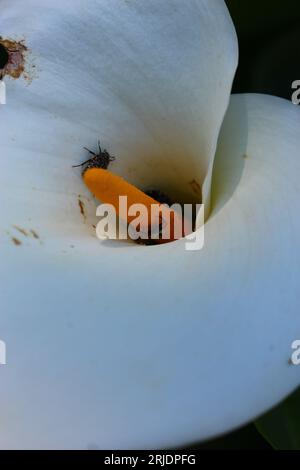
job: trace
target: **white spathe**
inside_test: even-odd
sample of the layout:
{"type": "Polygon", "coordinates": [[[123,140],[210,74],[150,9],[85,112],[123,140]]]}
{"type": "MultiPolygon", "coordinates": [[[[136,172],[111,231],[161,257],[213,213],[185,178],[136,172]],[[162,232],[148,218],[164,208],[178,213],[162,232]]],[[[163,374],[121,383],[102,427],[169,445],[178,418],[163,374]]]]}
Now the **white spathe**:
{"type": "Polygon", "coordinates": [[[7,344],[7,365],[1,367],[0,448],[163,448],[210,437],[245,423],[277,403],[300,383],[300,370],[289,365],[290,345],[300,332],[299,289],[300,268],[297,205],[299,201],[299,137],[300,110],[284,100],[258,95],[233,96],[221,133],[215,165],[211,215],[205,227],[205,247],[200,252],[186,252],[184,240],[155,248],[98,241],[91,226],[95,219],[95,205],[82,185],[80,174],[69,167],[82,159],[81,146],[91,146],[99,136],[118,159],[114,169],[140,185],[157,183],[165,188],[185,195],[190,179],[206,180],[208,190],[217,137],[226,108],[237,56],[236,37],[223,1],[113,0],[65,3],[28,1],[0,2],[4,36],[23,34],[36,59],[40,76],[27,88],[21,81],[7,82],[7,105],[0,108],[2,169],[0,179],[2,203],[0,336],[7,344]],[[40,240],[22,236],[13,226],[37,230],[40,240]],[[86,205],[86,221],[79,212],[78,194],[86,205]],[[12,235],[22,240],[22,246],[11,244],[12,235]]]}

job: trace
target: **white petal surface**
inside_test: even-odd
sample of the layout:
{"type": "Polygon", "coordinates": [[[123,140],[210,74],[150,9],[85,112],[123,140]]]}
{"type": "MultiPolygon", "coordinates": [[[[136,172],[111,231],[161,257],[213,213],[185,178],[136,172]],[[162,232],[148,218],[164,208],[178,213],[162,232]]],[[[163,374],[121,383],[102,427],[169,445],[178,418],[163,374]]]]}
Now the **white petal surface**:
{"type": "Polygon", "coordinates": [[[160,1],[42,2],[1,1],[2,36],[24,36],[38,65],[38,77],[27,88],[22,81],[7,81],[8,104],[0,108],[1,163],[1,303],[0,336],[7,344],[7,366],[1,366],[0,448],[107,448],[168,447],[211,436],[237,426],[274,404],[300,382],[298,368],[289,366],[290,345],[299,332],[299,224],[296,205],[299,200],[299,110],[284,101],[265,97],[234,97],[222,135],[217,163],[213,213],[206,226],[205,248],[199,252],[185,252],[184,241],[157,247],[101,243],[94,237],[95,204],[84,189],[79,174],[69,170],[71,165],[82,160],[81,145],[91,146],[100,136],[110,151],[120,157],[113,169],[141,185],[155,185],[188,196],[180,181],[203,180],[212,161],[218,130],[225,110],[236,59],[235,36],[223,2],[209,1],[160,1]],[[78,208],[78,195],[85,206],[85,218],[78,208]],[[12,238],[22,241],[21,246],[14,245],[12,238]]]}

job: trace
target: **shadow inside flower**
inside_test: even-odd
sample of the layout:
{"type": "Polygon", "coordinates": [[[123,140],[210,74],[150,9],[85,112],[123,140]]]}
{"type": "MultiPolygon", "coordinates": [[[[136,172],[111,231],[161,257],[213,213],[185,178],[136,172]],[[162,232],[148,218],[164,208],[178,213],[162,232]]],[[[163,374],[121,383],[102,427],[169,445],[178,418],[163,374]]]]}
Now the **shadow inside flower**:
{"type": "Polygon", "coordinates": [[[248,124],[246,104],[245,99],[243,99],[244,106],[235,107],[234,102],[230,105],[229,112],[232,119],[225,119],[220,134],[219,143],[214,163],[212,183],[211,194],[211,211],[209,218],[217,214],[233,195],[237,188],[242,176],[247,158],[251,158],[247,154],[248,132],[248,124]]]}

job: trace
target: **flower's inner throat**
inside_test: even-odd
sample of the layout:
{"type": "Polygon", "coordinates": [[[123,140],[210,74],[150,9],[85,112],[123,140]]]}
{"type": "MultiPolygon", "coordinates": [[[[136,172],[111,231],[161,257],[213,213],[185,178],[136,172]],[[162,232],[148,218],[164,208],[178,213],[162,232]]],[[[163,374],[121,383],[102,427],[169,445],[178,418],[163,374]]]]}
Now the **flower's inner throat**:
{"type": "MultiPolygon", "coordinates": [[[[110,218],[107,222],[110,238],[124,239],[123,234],[121,237],[116,233],[115,222],[118,219],[122,226],[128,226],[128,238],[140,244],[149,245],[154,245],[168,243],[179,239],[191,234],[194,230],[197,208],[194,203],[187,203],[183,204],[180,198],[175,200],[167,191],[162,191],[158,188],[142,188],[134,185],[128,180],[123,178],[108,170],[110,163],[114,161],[115,157],[110,155],[106,149],[102,149],[99,140],[97,152],[84,147],[90,157],[82,163],[73,167],[82,167],[82,177],[85,184],[97,200],[103,203],[101,208],[97,210],[97,215],[105,217],[105,205],[110,218]]],[[[103,232],[108,233],[104,228],[104,224],[100,224],[103,232]]],[[[101,239],[101,229],[97,233],[101,239]]]]}

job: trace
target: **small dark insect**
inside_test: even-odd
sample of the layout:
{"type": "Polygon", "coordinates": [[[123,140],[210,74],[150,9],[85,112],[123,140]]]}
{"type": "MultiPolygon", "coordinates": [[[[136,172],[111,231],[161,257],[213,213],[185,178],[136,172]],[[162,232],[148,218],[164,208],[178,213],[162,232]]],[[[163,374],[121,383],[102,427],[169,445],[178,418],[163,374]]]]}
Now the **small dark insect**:
{"type": "Polygon", "coordinates": [[[157,201],[161,204],[166,204],[170,206],[174,203],[173,202],[166,194],[159,190],[153,189],[149,190],[146,190],[145,193],[149,196],[157,201]]]}
{"type": "Polygon", "coordinates": [[[110,155],[106,149],[102,150],[100,145],[100,141],[98,141],[98,146],[99,150],[98,153],[96,153],[90,150],[85,147],[83,148],[86,150],[92,155],[92,157],[86,161],[78,165],[74,165],[73,168],[80,167],[84,166],[83,173],[88,169],[92,168],[96,168],[107,169],[110,163],[111,162],[115,160],[115,157],[110,155]]]}

